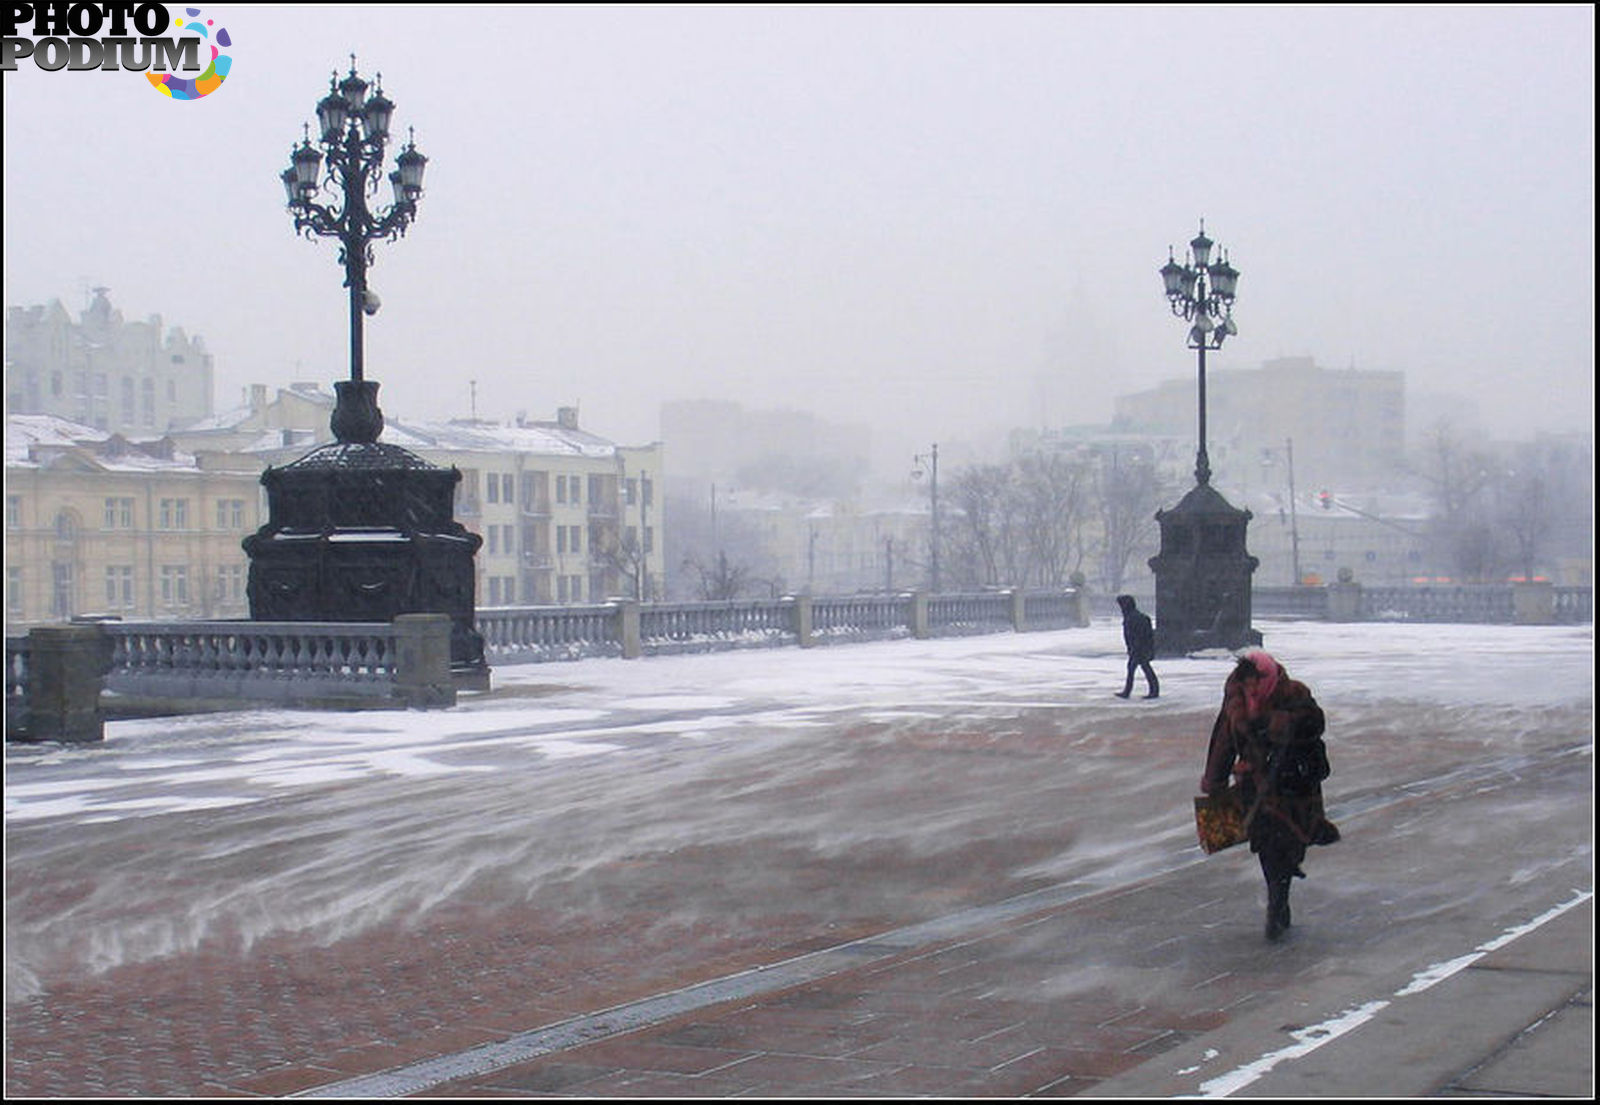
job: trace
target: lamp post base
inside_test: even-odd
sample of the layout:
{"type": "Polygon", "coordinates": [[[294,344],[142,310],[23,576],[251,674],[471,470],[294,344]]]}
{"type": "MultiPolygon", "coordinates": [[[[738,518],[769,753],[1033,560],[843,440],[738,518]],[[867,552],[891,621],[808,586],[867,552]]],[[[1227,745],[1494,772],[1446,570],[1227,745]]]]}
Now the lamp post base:
{"type": "Polygon", "coordinates": [[[284,467],[269,468],[260,478],[268,494],[269,522],[242,543],[250,562],[248,592],[252,621],[388,622],[405,613],[442,613],[452,617],[451,662],[458,679],[469,683],[488,679],[483,640],[475,626],[474,556],[482,540],[453,519],[453,490],[462,477],[456,468],[441,469],[397,446],[364,442],[327,444],[284,467]]]}
{"type": "Polygon", "coordinates": [[[1260,561],[1246,552],[1246,529],[1252,513],[1232,507],[1216,490],[1204,484],[1194,487],[1173,510],[1156,513],[1161,535],[1161,552],[1148,563],[1156,577],[1156,648],[1159,656],[1173,657],[1208,648],[1238,649],[1262,644],[1261,635],[1252,628],[1252,574],[1260,561]]]}

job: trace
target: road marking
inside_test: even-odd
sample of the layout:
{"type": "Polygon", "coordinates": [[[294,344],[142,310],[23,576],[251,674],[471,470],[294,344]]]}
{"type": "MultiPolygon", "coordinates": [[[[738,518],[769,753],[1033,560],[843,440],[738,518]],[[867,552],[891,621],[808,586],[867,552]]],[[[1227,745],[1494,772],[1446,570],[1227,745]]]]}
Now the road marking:
{"type": "MultiPolygon", "coordinates": [[[[645,1028],[679,1015],[725,1002],[770,993],[904,953],[922,945],[956,939],[1037,913],[1063,907],[1111,888],[1107,872],[1045,887],[999,902],[971,907],[851,942],[514,1035],[506,1039],[384,1071],[310,1088],[287,1096],[376,1098],[413,1095],[439,1084],[489,1072],[607,1037],[645,1028]]],[[[1575,750],[1563,749],[1541,755],[1523,755],[1458,769],[1393,790],[1365,795],[1328,811],[1341,821],[1417,797],[1414,789],[1429,784],[1460,785],[1463,775],[1503,779],[1511,769],[1564,756],[1575,750]]],[[[1307,1039],[1223,1078],[1243,1077],[1247,1086],[1280,1062],[1308,1052],[1358,1026],[1389,1003],[1384,1001],[1362,1018],[1343,1023],[1341,1017],[1295,1034],[1307,1039]],[[1257,1073],[1246,1074],[1264,1061],[1269,1064],[1257,1073]]],[[[1126,868],[1114,873],[1116,884],[1138,882],[1171,874],[1206,861],[1185,831],[1186,842],[1182,850],[1153,856],[1149,867],[1129,878],[1126,868]]],[[[1588,898],[1589,892],[1530,924],[1533,928],[1588,898]]],[[[1496,939],[1507,940],[1532,929],[1524,926],[1496,939]]],[[[1206,1096],[1227,1096],[1231,1089],[1206,1096]]]]}
{"type": "Polygon", "coordinates": [[[1201,1083],[1198,1094],[1183,1096],[1226,1097],[1255,1082],[1283,1062],[1303,1056],[1367,1023],[1396,1000],[1423,992],[1458,973],[1486,955],[1506,945],[1592,898],[1593,890],[1577,890],[1572,898],[1478,946],[1472,953],[1429,966],[1418,972],[1389,999],[1373,1001],[1341,1012],[1322,1023],[1294,1031],[1295,1044],[1269,1053],[1228,1073],[1201,1083]]]}

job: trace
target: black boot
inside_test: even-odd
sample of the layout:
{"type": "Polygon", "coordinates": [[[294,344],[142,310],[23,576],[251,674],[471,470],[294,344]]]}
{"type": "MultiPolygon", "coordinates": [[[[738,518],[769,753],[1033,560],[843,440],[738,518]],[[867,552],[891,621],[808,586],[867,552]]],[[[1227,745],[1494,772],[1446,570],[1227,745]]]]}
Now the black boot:
{"type": "Polygon", "coordinates": [[[1289,895],[1290,879],[1286,877],[1271,879],[1268,884],[1268,899],[1264,932],[1267,940],[1276,942],[1290,926],[1291,919],[1288,899],[1289,895]]]}

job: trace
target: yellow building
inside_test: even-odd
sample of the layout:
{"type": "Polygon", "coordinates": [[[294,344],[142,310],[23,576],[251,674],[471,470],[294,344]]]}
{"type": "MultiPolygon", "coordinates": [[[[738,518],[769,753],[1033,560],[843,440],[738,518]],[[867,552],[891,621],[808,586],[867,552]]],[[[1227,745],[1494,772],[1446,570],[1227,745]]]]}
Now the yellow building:
{"type": "Polygon", "coordinates": [[[623,446],[579,428],[576,408],[561,408],[555,421],[520,420],[509,425],[477,420],[442,423],[388,423],[382,440],[408,449],[436,466],[458,468],[464,475],[457,492],[456,519],[484,539],[477,555],[478,607],[596,602],[619,597],[652,601],[664,597],[665,565],[659,491],[662,467],[662,445],[623,446]]]}
{"type": "MultiPolygon", "coordinates": [[[[623,446],[579,428],[576,409],[563,407],[554,421],[519,420],[508,425],[474,418],[441,423],[403,422],[387,417],[381,441],[407,450],[436,466],[461,470],[455,505],[455,519],[483,539],[475,560],[477,607],[582,603],[637,597],[649,602],[665,597],[665,567],[659,489],[662,467],[662,445],[623,446]]],[[[265,464],[284,465],[304,454],[310,445],[286,422],[280,427],[264,427],[250,420],[258,444],[247,448],[265,464]],[[278,442],[280,429],[293,443],[278,442]]],[[[279,401],[309,398],[291,391],[279,393],[279,401]]],[[[220,425],[206,432],[225,432],[220,425]]]]}
{"type": "Polygon", "coordinates": [[[89,614],[110,614],[128,618],[247,618],[247,561],[240,541],[262,523],[261,463],[245,456],[195,455],[178,450],[169,439],[136,443],[121,436],[47,415],[20,415],[7,418],[5,486],[6,621],[8,629],[89,614]]]}

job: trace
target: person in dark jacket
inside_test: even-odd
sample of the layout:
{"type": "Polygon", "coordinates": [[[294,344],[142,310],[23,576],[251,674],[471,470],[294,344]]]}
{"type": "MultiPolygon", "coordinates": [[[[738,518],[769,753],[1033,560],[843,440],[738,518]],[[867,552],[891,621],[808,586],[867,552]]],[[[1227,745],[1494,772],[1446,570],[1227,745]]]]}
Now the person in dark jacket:
{"type": "Polygon", "coordinates": [[[1124,641],[1127,651],[1127,664],[1125,686],[1116,697],[1127,698],[1131,696],[1136,670],[1142,670],[1147,684],[1146,698],[1159,698],[1159,682],[1151,663],[1155,655],[1154,631],[1150,617],[1137,609],[1135,599],[1130,595],[1124,594],[1116,597],[1122,612],[1124,641]]]}
{"type": "Polygon", "coordinates": [[[1267,889],[1265,938],[1276,941],[1290,925],[1289,890],[1294,877],[1305,877],[1301,866],[1310,844],[1334,844],[1340,833],[1325,815],[1320,783],[1330,774],[1323,739],[1325,716],[1306,685],[1290,678],[1279,662],[1260,650],[1246,653],[1226,680],[1222,707],[1214,724],[1200,787],[1207,795],[1227,787],[1231,773],[1239,788],[1251,851],[1257,854],[1267,889]]]}

